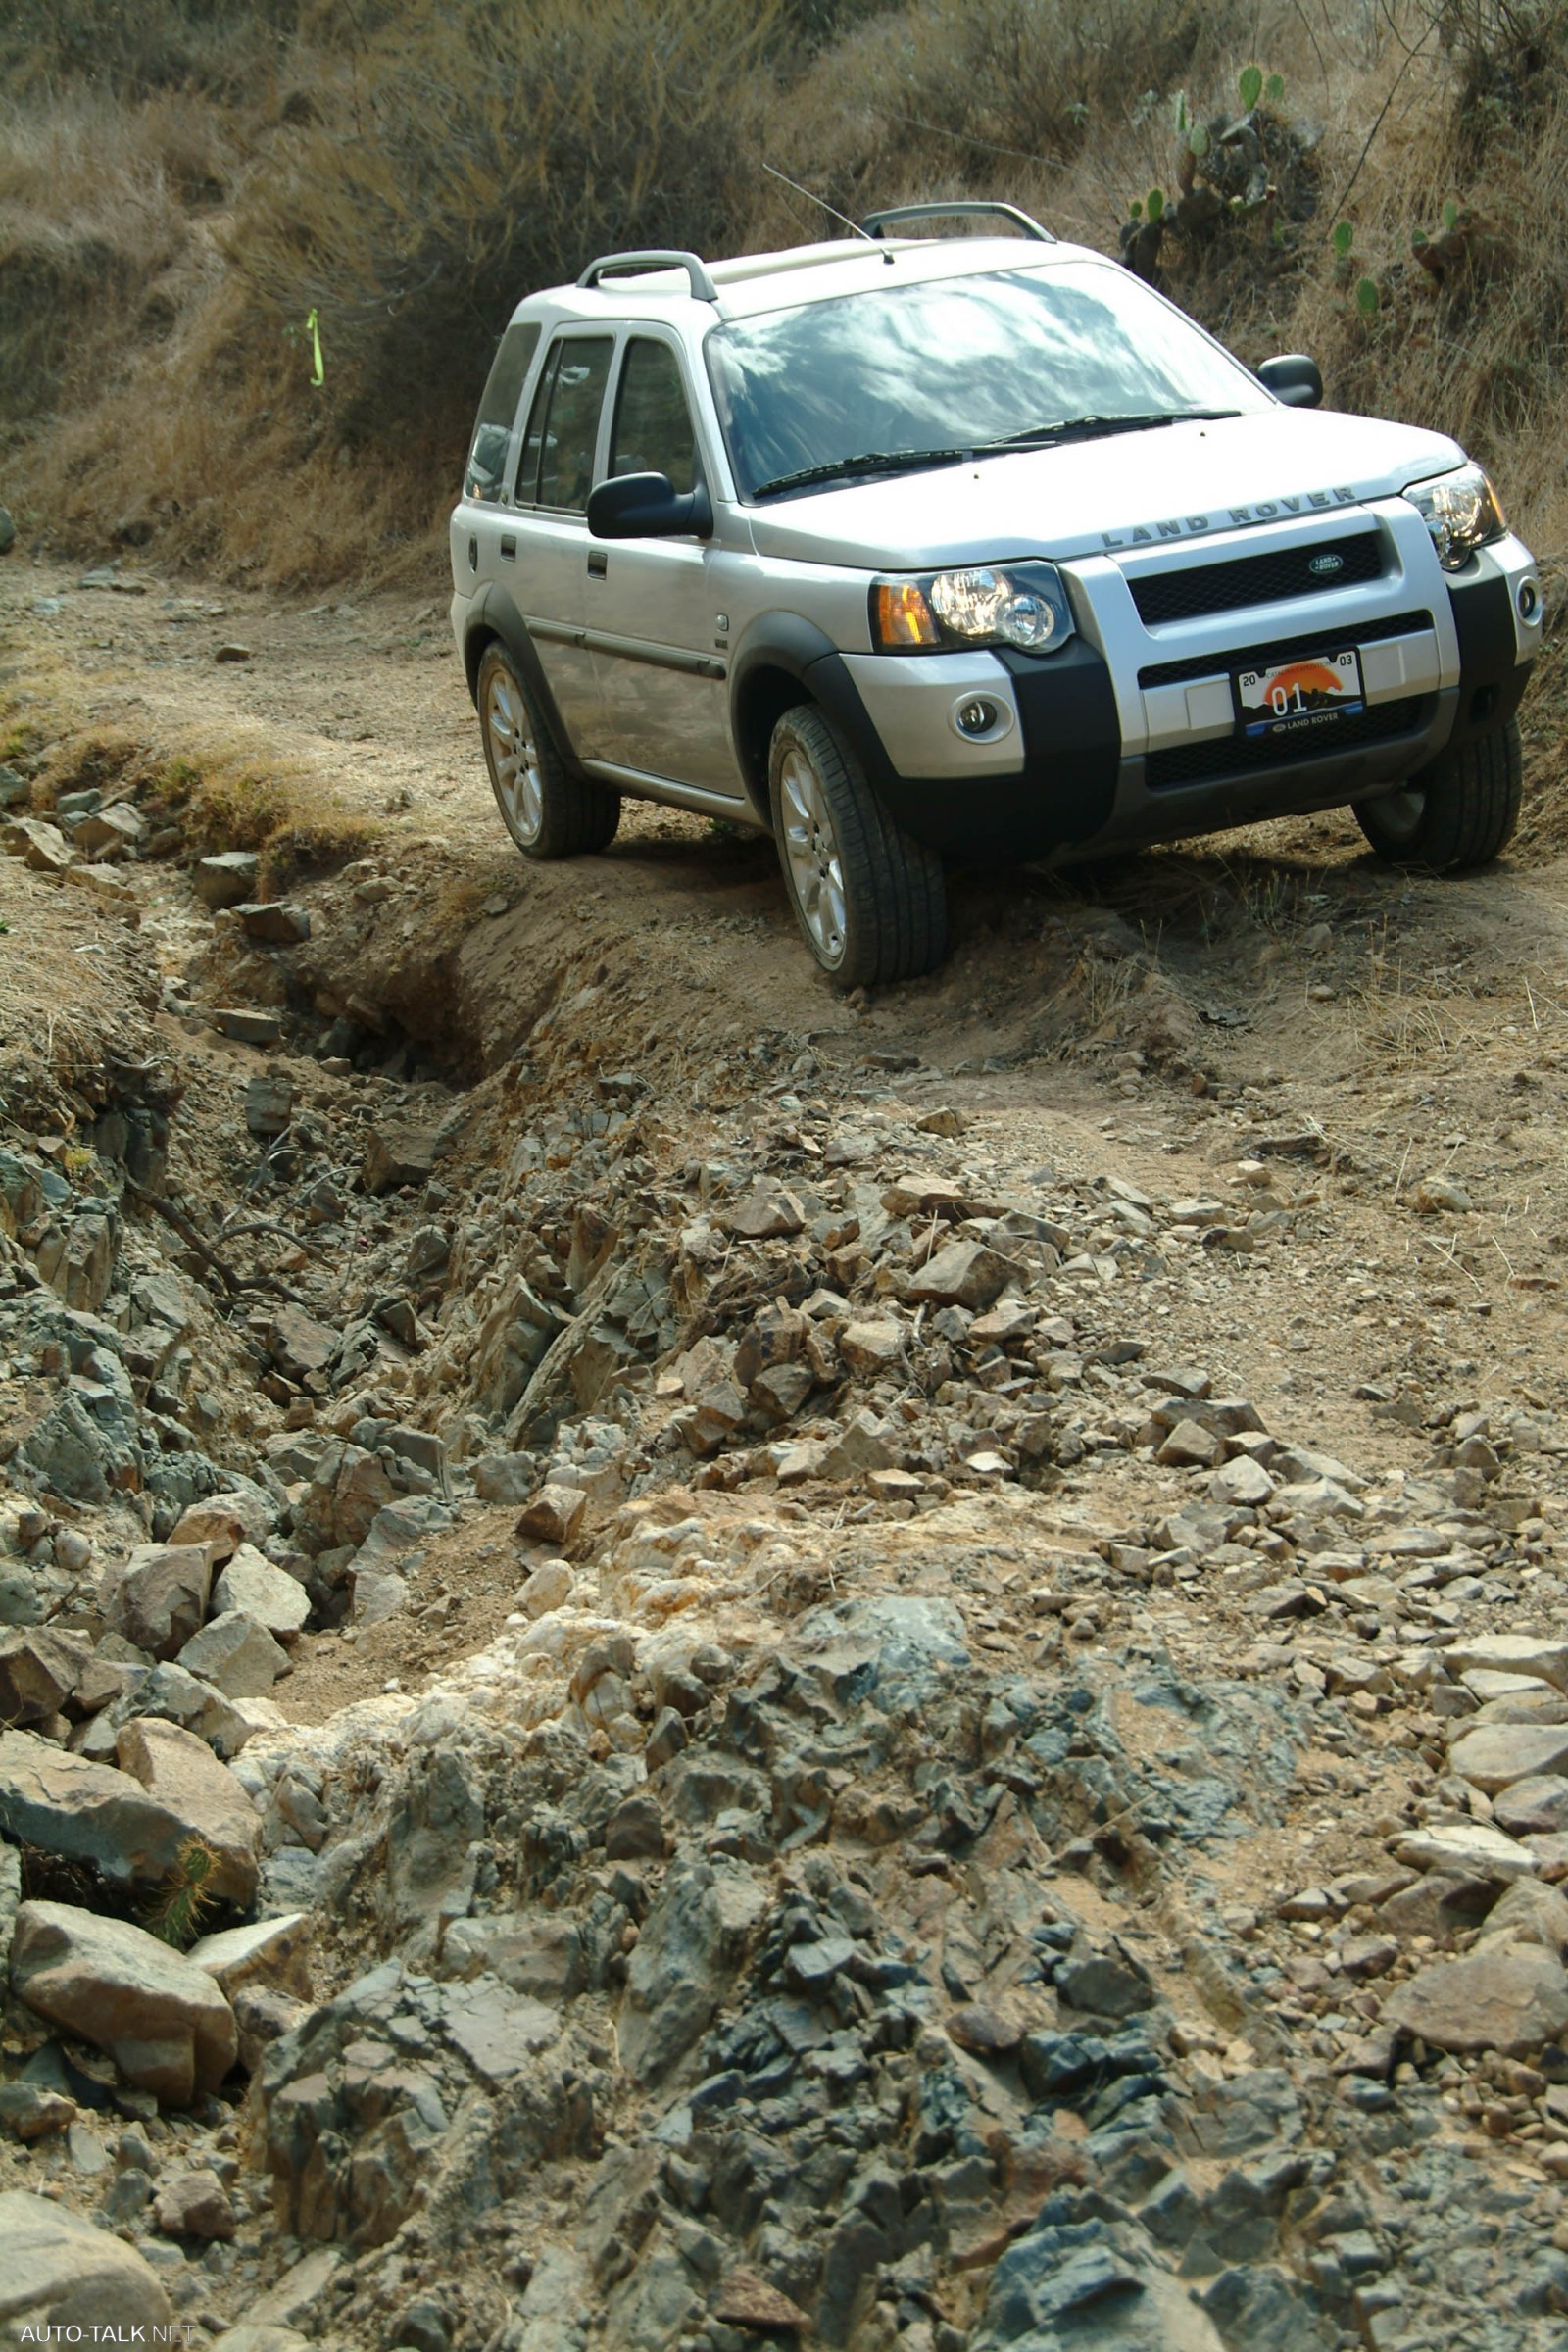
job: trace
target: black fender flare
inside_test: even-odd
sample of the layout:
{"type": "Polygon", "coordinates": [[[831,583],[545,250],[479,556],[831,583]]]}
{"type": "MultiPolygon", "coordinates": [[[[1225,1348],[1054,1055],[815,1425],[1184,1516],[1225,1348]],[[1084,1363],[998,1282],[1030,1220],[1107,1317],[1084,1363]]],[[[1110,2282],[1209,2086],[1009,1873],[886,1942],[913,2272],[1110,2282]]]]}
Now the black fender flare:
{"type": "Polygon", "coordinates": [[[545,674],[538,653],[525,621],[510,590],[499,582],[485,582],[470,604],[464,634],[464,662],[471,698],[477,707],[477,675],[486,643],[498,640],[514,660],[564,765],[573,776],[583,776],[581,764],[545,674]]]}
{"type": "Polygon", "coordinates": [[[746,631],[731,656],[729,674],[731,730],[746,790],[763,817],[767,819],[767,751],[773,725],[784,707],[776,691],[760,692],[762,682],[784,676],[804,689],[803,698],[820,706],[848,737],[869,778],[880,787],[894,779],[884,749],[839,648],[819,626],[795,612],[777,612],[760,616],[746,631]]]}

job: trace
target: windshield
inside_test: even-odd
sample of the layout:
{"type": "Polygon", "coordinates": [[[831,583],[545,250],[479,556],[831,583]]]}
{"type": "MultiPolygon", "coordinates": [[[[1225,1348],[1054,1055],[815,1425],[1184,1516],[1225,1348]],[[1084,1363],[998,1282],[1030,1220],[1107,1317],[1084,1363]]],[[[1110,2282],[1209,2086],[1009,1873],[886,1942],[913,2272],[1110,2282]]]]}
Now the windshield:
{"type": "Polygon", "coordinates": [[[1187,412],[1265,410],[1272,404],[1254,378],[1133,276],[1112,265],[1087,262],[894,286],[725,324],[707,338],[708,364],[740,495],[751,500],[768,485],[802,486],[793,478],[869,453],[949,456],[1060,424],[1187,412]]]}

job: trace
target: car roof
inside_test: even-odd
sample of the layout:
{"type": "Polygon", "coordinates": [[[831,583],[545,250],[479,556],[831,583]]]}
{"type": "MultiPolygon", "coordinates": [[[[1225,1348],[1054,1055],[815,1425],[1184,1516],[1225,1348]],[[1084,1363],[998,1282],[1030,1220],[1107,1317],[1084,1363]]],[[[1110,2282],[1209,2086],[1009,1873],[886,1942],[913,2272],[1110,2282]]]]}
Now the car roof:
{"type": "Polygon", "coordinates": [[[905,284],[1028,269],[1034,270],[1086,262],[1116,269],[1106,256],[1085,247],[1007,236],[968,236],[943,239],[846,238],[712,262],[705,267],[717,295],[716,303],[694,296],[686,270],[675,267],[616,276],[610,269],[594,286],[572,284],[544,290],[519,307],[519,317],[545,302],[558,317],[606,323],[643,317],[694,322],[735,318],[905,284]]]}

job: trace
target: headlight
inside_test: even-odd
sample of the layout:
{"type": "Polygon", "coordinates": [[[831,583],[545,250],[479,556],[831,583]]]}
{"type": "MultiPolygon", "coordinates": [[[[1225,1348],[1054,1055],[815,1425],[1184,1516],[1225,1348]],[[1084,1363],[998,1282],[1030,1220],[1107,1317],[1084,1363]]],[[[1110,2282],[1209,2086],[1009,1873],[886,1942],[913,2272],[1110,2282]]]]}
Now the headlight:
{"type": "Polygon", "coordinates": [[[1407,487],[1402,495],[1422,514],[1445,570],[1460,570],[1479,547],[1504,535],[1507,528],[1497,496],[1486,473],[1478,466],[1469,465],[1436,479],[1407,487]]]}
{"type": "Polygon", "coordinates": [[[872,639],[883,650],[906,652],[998,644],[1036,654],[1054,651],[1073,634],[1074,625],[1060,575],[1054,564],[1037,561],[1006,566],[978,566],[908,579],[876,582],[871,593],[872,639]]]}

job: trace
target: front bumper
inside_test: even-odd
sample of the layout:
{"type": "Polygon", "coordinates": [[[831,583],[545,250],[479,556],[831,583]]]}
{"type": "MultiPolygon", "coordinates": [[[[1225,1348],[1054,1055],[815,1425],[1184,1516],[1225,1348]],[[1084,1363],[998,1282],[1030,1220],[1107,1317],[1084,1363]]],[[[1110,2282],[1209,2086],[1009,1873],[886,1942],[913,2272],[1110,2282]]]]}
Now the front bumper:
{"type": "Polygon", "coordinates": [[[891,810],[915,837],[948,854],[979,860],[1082,857],[1345,805],[1400,785],[1451,745],[1502,725],[1518,704],[1541,637],[1540,593],[1531,553],[1510,536],[1480,552],[1459,574],[1444,574],[1416,510],[1396,497],[1353,512],[1310,515],[1284,526],[1065,566],[1079,632],[1058,654],[852,655],[823,658],[808,675],[812,689],[845,728],[891,810]],[[1361,652],[1365,709],[1296,740],[1253,743],[1237,732],[1231,673],[1255,662],[1351,646],[1361,652]],[[1226,566],[1283,560],[1288,572],[1348,544],[1347,527],[1372,574],[1348,585],[1151,622],[1143,612],[1225,592],[1226,566]],[[982,690],[1004,721],[982,742],[963,741],[952,719],[957,701],[982,690]]]}

